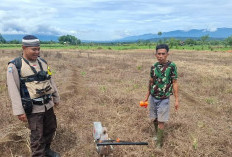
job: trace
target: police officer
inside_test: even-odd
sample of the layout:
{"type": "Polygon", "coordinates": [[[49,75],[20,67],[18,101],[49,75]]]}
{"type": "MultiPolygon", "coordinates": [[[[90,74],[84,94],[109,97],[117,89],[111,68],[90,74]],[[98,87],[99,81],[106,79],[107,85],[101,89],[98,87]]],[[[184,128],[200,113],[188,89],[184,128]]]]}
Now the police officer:
{"type": "Polygon", "coordinates": [[[159,44],[161,45],[157,45],[155,55],[158,61],[151,67],[149,84],[148,88],[148,92],[145,99],[146,102],[150,96],[149,103],[149,112],[151,121],[154,123],[156,134],[153,139],[157,142],[156,143],[157,148],[161,148],[163,144],[163,139],[164,125],[169,119],[169,115],[170,101],[169,97],[174,93],[175,99],[175,109],[177,110],[179,107],[178,89],[177,78],[177,68],[175,63],[168,60],[167,60],[169,49],[168,45],[164,44],[159,44]]]}
{"type": "Polygon", "coordinates": [[[22,56],[15,59],[9,62],[7,72],[7,79],[8,91],[12,104],[13,114],[17,116],[19,120],[24,122],[28,122],[31,133],[30,138],[32,157],[42,157],[46,156],[53,157],[60,157],[59,153],[56,152],[50,149],[50,146],[56,130],[57,126],[56,117],[53,110],[53,106],[59,105],[60,98],[58,93],[57,88],[52,78],[46,61],[39,57],[40,53],[40,42],[38,38],[32,35],[25,35],[22,40],[22,46],[23,52],[22,56]]]}

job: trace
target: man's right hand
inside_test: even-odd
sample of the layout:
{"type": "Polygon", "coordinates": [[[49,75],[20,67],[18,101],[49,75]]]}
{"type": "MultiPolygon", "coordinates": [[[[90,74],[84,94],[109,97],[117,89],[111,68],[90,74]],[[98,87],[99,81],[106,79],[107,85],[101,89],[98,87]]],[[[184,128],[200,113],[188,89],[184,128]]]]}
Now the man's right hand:
{"type": "Polygon", "coordinates": [[[150,96],[146,96],[144,100],[142,101],[147,102],[149,97],[150,96]]]}
{"type": "Polygon", "coordinates": [[[144,102],[148,101],[150,95],[150,91],[148,91],[145,97],[144,102]]]}
{"type": "Polygon", "coordinates": [[[22,115],[18,115],[18,119],[24,122],[27,122],[27,119],[26,114],[20,114],[22,115]]]}

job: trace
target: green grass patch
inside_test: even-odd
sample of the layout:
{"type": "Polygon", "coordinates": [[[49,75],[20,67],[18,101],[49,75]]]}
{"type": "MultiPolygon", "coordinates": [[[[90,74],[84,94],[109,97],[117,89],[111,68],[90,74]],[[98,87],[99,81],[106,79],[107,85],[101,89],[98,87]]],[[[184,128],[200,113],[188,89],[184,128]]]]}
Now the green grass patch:
{"type": "MultiPolygon", "coordinates": [[[[54,44],[41,44],[41,46],[42,50],[57,49],[65,50],[70,49],[76,50],[74,49],[83,50],[123,50],[142,49],[151,49],[155,50],[156,44],[156,43],[149,44],[133,43],[126,43],[128,44],[122,43],[107,43],[102,44],[96,43],[84,43],[80,45],[67,45],[56,43],[52,43],[54,44]]],[[[227,51],[231,49],[231,47],[226,47],[223,45],[186,45],[182,46],[178,45],[179,46],[170,46],[171,49],[184,50],[193,50],[200,51],[204,50],[211,51],[227,51]]],[[[21,44],[0,44],[0,49],[21,49],[21,44]]]]}

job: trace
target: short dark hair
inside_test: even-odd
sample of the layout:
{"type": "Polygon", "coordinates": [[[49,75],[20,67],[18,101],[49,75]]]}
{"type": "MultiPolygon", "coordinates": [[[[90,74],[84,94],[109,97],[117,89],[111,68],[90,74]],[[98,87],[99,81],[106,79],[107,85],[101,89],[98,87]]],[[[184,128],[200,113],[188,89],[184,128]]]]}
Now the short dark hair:
{"type": "Polygon", "coordinates": [[[158,49],[166,49],[167,51],[168,52],[169,52],[169,48],[167,44],[161,44],[159,45],[156,46],[156,51],[157,53],[158,49]]]}

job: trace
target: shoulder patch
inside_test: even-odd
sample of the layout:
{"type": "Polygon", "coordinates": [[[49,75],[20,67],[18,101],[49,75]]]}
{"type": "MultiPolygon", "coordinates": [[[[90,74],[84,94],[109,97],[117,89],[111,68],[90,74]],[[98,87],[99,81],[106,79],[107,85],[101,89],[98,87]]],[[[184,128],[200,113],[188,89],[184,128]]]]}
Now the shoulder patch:
{"type": "Polygon", "coordinates": [[[8,67],[8,71],[10,74],[13,70],[13,68],[12,67],[8,67]]]}

